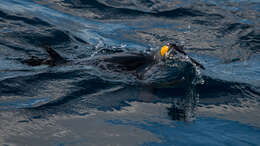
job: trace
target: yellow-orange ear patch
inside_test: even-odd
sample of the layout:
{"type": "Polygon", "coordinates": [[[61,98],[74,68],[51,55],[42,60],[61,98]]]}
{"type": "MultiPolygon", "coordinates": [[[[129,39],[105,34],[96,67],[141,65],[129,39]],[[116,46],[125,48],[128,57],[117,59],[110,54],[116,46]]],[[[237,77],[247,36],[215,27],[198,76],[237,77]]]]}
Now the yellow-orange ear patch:
{"type": "Polygon", "coordinates": [[[169,49],[170,48],[166,45],[164,45],[161,49],[160,54],[161,52],[161,56],[164,56],[166,52],[167,53],[169,49]]]}

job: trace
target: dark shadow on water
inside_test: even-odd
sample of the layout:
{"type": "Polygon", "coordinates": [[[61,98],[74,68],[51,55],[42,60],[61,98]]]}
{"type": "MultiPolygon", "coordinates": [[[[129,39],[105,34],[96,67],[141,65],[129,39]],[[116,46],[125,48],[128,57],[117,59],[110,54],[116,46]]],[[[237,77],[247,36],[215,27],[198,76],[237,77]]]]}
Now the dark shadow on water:
{"type": "MultiPolygon", "coordinates": [[[[93,9],[94,12],[102,15],[102,17],[97,19],[111,19],[128,17],[147,16],[161,17],[174,19],[179,18],[190,17],[205,16],[214,19],[222,19],[225,17],[219,14],[209,14],[202,12],[199,10],[197,10],[189,8],[182,8],[182,7],[171,10],[160,11],[156,10],[152,11],[145,11],[141,9],[122,8],[114,7],[110,5],[107,5],[96,0],[87,0],[89,1],[82,0],[70,1],[72,0],[67,0],[63,2],[66,3],[70,4],[71,8],[76,9],[93,9]]],[[[146,3],[148,2],[143,2],[146,3]]]]}
{"type": "Polygon", "coordinates": [[[47,27],[52,26],[50,24],[36,17],[30,18],[25,17],[21,16],[14,15],[8,14],[2,11],[0,11],[0,18],[1,18],[5,21],[9,21],[11,20],[15,22],[16,21],[21,21],[27,24],[37,26],[45,26],[47,27]]]}

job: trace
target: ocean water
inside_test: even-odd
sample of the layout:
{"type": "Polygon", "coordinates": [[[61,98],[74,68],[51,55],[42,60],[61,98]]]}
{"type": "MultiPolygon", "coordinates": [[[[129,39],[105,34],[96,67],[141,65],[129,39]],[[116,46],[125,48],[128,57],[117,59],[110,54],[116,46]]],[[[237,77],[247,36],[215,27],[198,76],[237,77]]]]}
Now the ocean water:
{"type": "Polygon", "coordinates": [[[39,145],[67,146],[98,145],[122,145],[126,146],[141,145],[145,146],[170,145],[182,146],[191,145],[259,145],[260,141],[260,13],[260,0],[254,0],[162,0],[0,0],[0,133],[0,145],[8,146],[39,145]],[[175,43],[184,47],[187,54],[205,66],[206,70],[183,67],[173,64],[169,69],[157,64],[141,81],[128,72],[118,72],[83,63],[88,59],[100,56],[108,56],[116,52],[147,52],[158,49],[167,43],[175,43]],[[42,65],[32,67],[22,62],[33,57],[44,59],[49,57],[43,46],[50,46],[71,63],[54,66],[42,65]],[[179,76],[184,76],[186,80],[178,84],[171,81],[182,80],[179,76]]]}

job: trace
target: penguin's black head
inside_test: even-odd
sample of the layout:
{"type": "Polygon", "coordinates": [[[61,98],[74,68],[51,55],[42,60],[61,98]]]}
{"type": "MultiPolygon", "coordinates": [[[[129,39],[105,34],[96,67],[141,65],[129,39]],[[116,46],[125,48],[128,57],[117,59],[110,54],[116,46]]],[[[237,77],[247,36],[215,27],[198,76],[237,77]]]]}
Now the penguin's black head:
{"type": "Polygon", "coordinates": [[[201,69],[205,69],[203,65],[202,65],[192,58],[188,56],[184,50],[185,49],[181,46],[177,46],[177,45],[172,43],[168,43],[168,44],[163,46],[160,51],[161,58],[163,58],[160,60],[166,61],[166,62],[179,60],[180,61],[188,61],[201,68],[201,69]]]}
{"type": "Polygon", "coordinates": [[[179,46],[176,46],[178,45],[172,43],[168,43],[168,44],[163,46],[160,51],[161,58],[162,56],[164,60],[171,59],[177,58],[176,57],[176,55],[182,55],[186,56],[187,55],[184,51],[183,47],[179,46]]]}

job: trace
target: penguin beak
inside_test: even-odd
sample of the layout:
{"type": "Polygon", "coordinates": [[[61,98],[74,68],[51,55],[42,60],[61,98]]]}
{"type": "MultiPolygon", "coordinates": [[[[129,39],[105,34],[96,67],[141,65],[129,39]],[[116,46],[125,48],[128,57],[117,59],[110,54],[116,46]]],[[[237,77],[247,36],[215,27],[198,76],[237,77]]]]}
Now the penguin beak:
{"type": "Polygon", "coordinates": [[[188,58],[189,58],[189,60],[197,66],[204,70],[205,70],[205,67],[194,59],[189,56],[188,55],[184,50],[184,48],[180,46],[178,46],[174,44],[167,44],[168,48],[166,54],[165,52],[165,57],[168,59],[174,59],[175,52],[176,53],[178,53],[182,54],[188,58]]]}
{"type": "Polygon", "coordinates": [[[174,55],[173,50],[171,48],[166,52],[165,57],[171,59],[175,56],[174,55]]]}

